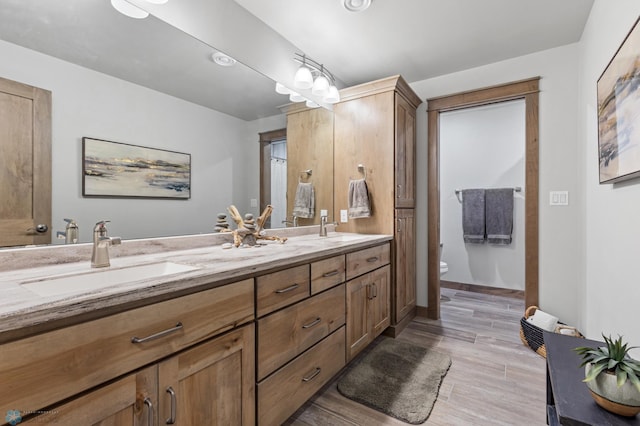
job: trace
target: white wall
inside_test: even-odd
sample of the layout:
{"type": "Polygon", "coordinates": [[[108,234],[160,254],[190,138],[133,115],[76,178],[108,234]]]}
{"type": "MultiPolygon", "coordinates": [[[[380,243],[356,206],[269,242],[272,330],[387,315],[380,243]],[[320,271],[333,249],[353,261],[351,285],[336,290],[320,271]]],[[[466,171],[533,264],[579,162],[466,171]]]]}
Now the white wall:
{"type": "Polygon", "coordinates": [[[520,290],[524,290],[524,195],[518,192],[514,192],[513,230],[511,245],[465,244],[463,240],[462,223],[462,205],[455,189],[476,188],[525,187],[525,105],[523,99],[442,113],[440,117],[440,195],[441,201],[440,240],[443,244],[442,258],[448,265],[448,273],[441,279],[454,282],[520,290]]]}
{"type": "MultiPolygon", "coordinates": [[[[580,173],[582,161],[577,157],[578,145],[584,142],[578,139],[578,61],[579,47],[577,43],[435,78],[412,83],[412,88],[424,99],[540,76],[540,212],[540,266],[539,270],[540,298],[540,307],[559,316],[565,322],[580,325],[581,313],[580,297],[584,264],[581,248],[584,243],[583,227],[584,215],[581,201],[582,177],[580,173]],[[548,193],[552,190],[568,190],[570,194],[570,205],[565,207],[549,206],[548,193]]],[[[417,208],[418,258],[418,305],[427,306],[426,252],[427,219],[427,172],[426,168],[427,154],[426,143],[427,139],[426,104],[422,103],[418,110],[417,156],[418,166],[417,208]]]]}
{"type": "MultiPolygon", "coordinates": [[[[602,332],[616,336],[621,333],[632,345],[640,345],[640,317],[638,308],[640,299],[640,264],[638,255],[640,242],[640,180],[636,179],[625,183],[600,185],[598,177],[596,82],[640,14],[640,3],[636,0],[620,0],[616,1],[596,0],[580,43],[580,95],[579,105],[580,143],[579,158],[582,164],[581,180],[583,184],[585,202],[583,207],[586,215],[584,230],[586,237],[584,247],[580,251],[586,260],[584,278],[584,311],[583,320],[588,338],[598,338],[602,332]]],[[[635,355],[640,358],[640,350],[635,355]]]]}
{"type": "Polygon", "coordinates": [[[0,40],[0,76],[52,91],[52,148],[53,176],[52,231],[64,230],[64,217],[74,218],[79,222],[81,241],[90,241],[92,225],[99,219],[111,220],[110,234],[131,238],[212,232],[216,213],[226,211],[226,206],[235,203],[243,213],[249,209],[249,199],[258,198],[258,132],[271,129],[259,126],[284,121],[283,117],[247,122],[216,111],[5,42],[0,40]],[[191,200],[178,200],[82,198],[81,154],[82,136],[191,153],[192,177],[191,200]]]}

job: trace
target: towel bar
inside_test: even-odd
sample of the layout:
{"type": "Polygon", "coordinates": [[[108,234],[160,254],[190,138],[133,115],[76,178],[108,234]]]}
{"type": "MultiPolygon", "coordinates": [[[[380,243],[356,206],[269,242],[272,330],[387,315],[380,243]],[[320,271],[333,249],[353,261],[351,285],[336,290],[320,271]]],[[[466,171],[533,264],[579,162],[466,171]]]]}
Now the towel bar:
{"type": "MultiPolygon", "coordinates": [[[[462,192],[462,189],[455,189],[454,191],[457,198],[458,198],[459,202],[462,202],[462,200],[460,196],[462,192]]],[[[522,192],[522,187],[521,187],[517,186],[519,187],[514,187],[514,192],[522,192]]]]}

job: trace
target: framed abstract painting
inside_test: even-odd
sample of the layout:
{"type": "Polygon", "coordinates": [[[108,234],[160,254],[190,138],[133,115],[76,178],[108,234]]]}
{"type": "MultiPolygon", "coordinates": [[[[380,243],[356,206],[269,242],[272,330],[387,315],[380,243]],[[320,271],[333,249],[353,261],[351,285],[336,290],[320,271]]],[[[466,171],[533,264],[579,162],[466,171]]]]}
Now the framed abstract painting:
{"type": "Polygon", "coordinates": [[[189,199],[191,191],[191,158],[190,154],[97,139],[83,137],[83,156],[82,160],[83,188],[83,197],[123,197],[146,198],[189,199]]]}

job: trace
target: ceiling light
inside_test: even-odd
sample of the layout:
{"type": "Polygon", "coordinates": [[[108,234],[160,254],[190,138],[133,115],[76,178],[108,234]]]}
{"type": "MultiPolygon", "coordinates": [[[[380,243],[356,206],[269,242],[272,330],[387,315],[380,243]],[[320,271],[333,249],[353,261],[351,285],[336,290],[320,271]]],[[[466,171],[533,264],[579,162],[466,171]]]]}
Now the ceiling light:
{"type": "Polygon", "coordinates": [[[164,4],[168,2],[168,0],[145,0],[148,2],[154,4],[164,4]]]}
{"type": "Polygon", "coordinates": [[[300,102],[305,101],[305,98],[301,95],[296,92],[294,92],[292,91],[289,98],[291,102],[300,102]]]}
{"type": "Polygon", "coordinates": [[[330,86],[329,81],[322,73],[315,79],[311,90],[312,94],[317,96],[322,97],[326,95],[330,86]]]}
{"type": "Polygon", "coordinates": [[[336,103],[340,101],[340,95],[338,90],[336,86],[335,85],[331,85],[328,90],[327,94],[323,97],[323,101],[327,103],[336,103]]]}
{"type": "Polygon", "coordinates": [[[129,17],[137,19],[143,19],[148,17],[149,13],[142,9],[130,3],[125,0],[111,0],[112,6],[119,12],[129,17]]]}
{"type": "Polygon", "coordinates": [[[276,89],[275,89],[277,93],[287,95],[291,93],[291,90],[282,84],[278,82],[276,82],[276,89]]]}
{"type": "Polygon", "coordinates": [[[310,108],[317,108],[320,106],[317,103],[311,100],[306,100],[306,106],[310,108]]]}
{"type": "Polygon", "coordinates": [[[354,12],[361,12],[367,9],[371,4],[371,0],[342,0],[343,7],[349,11],[354,12]]]}
{"type": "Polygon", "coordinates": [[[313,77],[310,69],[303,63],[298,69],[294,77],[294,86],[299,89],[310,89],[313,85],[313,77]]]}
{"type": "Polygon", "coordinates": [[[212,55],[212,60],[217,64],[221,66],[225,66],[226,67],[235,65],[237,61],[233,58],[221,52],[214,52],[212,55]]]}

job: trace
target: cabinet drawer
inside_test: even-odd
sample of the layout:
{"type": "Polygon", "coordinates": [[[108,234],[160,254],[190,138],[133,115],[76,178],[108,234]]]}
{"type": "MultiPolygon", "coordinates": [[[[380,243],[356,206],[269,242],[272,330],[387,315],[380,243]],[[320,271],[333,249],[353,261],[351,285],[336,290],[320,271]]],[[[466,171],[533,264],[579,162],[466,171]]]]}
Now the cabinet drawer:
{"type": "Polygon", "coordinates": [[[384,245],[377,246],[351,253],[346,254],[347,267],[346,278],[348,280],[387,264],[390,262],[390,248],[389,244],[382,244],[384,245]]]}
{"type": "Polygon", "coordinates": [[[330,288],[345,281],[345,255],[335,257],[312,263],[311,266],[311,295],[315,294],[330,288]]]}
{"type": "Polygon", "coordinates": [[[281,424],[290,416],[341,369],[345,364],[345,330],[343,327],[294,360],[258,385],[258,425],[272,425],[281,424]]]}
{"type": "Polygon", "coordinates": [[[0,413],[18,407],[31,410],[37,410],[150,363],[210,337],[231,329],[239,324],[251,321],[254,316],[254,281],[250,279],[181,297],[38,335],[2,345],[0,361],[0,375],[3,379],[3,384],[0,388],[0,413]],[[141,343],[133,343],[133,337],[141,338],[141,343]]]}
{"type": "Polygon", "coordinates": [[[309,296],[310,290],[309,265],[303,265],[297,267],[257,277],[256,281],[257,303],[256,308],[258,317],[262,316],[303,299],[309,296]]]}
{"type": "Polygon", "coordinates": [[[258,321],[258,380],[261,380],[288,361],[296,356],[345,324],[345,286],[343,284],[328,291],[303,301],[263,318],[258,321]]]}

